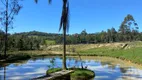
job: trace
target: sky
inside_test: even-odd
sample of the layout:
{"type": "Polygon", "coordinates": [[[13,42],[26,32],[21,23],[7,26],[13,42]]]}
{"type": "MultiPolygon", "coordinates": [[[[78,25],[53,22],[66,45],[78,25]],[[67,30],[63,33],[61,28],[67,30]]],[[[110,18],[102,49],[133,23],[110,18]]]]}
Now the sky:
{"type": "MultiPolygon", "coordinates": [[[[88,32],[86,33],[90,33],[101,32],[102,30],[106,30],[114,27],[117,31],[119,27],[125,16],[127,16],[127,14],[129,14],[133,15],[134,18],[138,24],[139,28],[139,31],[142,31],[142,27],[141,29],[142,23],[142,10],[141,12],[142,4],[142,0],[69,0],[70,4],[70,23],[69,34],[80,33],[81,33],[81,31],[85,29],[88,32]]],[[[60,19],[62,8],[62,0],[53,0],[51,4],[52,5],[49,5],[47,0],[39,0],[39,3],[37,4],[34,3],[34,0],[25,0],[21,2],[21,3],[23,7],[19,13],[15,18],[13,27],[15,28],[9,30],[10,33],[21,32],[26,32],[35,30],[38,31],[50,33],[62,33],[62,31],[58,32],[59,28],[60,19]]]]}

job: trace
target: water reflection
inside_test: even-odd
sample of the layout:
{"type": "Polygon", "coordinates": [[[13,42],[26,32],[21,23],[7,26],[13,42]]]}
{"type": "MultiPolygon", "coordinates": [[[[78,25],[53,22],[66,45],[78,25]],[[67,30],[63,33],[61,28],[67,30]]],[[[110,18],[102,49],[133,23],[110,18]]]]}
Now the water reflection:
{"type": "Polygon", "coordinates": [[[6,80],[6,65],[5,67],[1,67],[0,65],[0,80],[6,80]]]}
{"type": "Polygon", "coordinates": [[[4,67],[4,80],[6,80],[6,67],[4,67]]]}
{"type": "MultiPolygon", "coordinates": [[[[25,80],[37,77],[43,75],[45,75],[47,69],[54,67],[62,67],[62,58],[58,57],[43,57],[41,58],[36,58],[20,62],[8,64],[0,64],[0,80],[25,80]],[[52,67],[47,67],[50,66],[52,67]]],[[[91,58],[87,59],[83,59],[83,65],[86,66],[88,67],[86,68],[93,70],[96,74],[95,80],[128,80],[142,80],[142,70],[138,69],[139,68],[134,67],[131,65],[126,65],[119,63],[115,63],[114,65],[114,60],[109,60],[109,61],[96,58],[91,58]]],[[[81,61],[79,59],[70,57],[68,58],[67,59],[67,66],[70,67],[81,67],[81,61]]],[[[119,62],[121,61],[116,61],[119,62]]],[[[93,78],[92,80],[94,80],[93,78]]]]}

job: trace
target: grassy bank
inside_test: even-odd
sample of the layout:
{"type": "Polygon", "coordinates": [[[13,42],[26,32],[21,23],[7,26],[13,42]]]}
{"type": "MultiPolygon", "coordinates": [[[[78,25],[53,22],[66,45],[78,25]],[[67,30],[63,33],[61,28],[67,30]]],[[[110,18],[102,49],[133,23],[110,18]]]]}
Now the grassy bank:
{"type": "MultiPolygon", "coordinates": [[[[137,41],[135,42],[128,42],[114,43],[110,43],[94,44],[83,44],[71,45],[67,45],[67,49],[68,53],[67,51],[68,54],[66,55],[74,56],[78,56],[77,53],[78,53],[83,56],[105,56],[117,58],[131,62],[136,63],[142,65],[142,43],[141,41],[137,41]]],[[[52,46],[52,49],[51,50],[59,52],[62,51],[62,45],[57,45],[59,46],[52,46]]]]}
{"type": "Polygon", "coordinates": [[[21,60],[26,60],[31,58],[31,56],[25,53],[18,53],[20,54],[16,53],[14,54],[7,54],[6,58],[4,58],[0,59],[0,62],[3,63],[10,63],[15,62],[21,60]]]}
{"type": "Polygon", "coordinates": [[[104,56],[113,57],[118,58],[129,61],[140,64],[142,64],[142,47],[140,45],[142,44],[136,44],[135,42],[135,45],[130,45],[133,43],[129,43],[128,46],[130,48],[117,48],[103,47],[93,48],[85,50],[79,51],[78,52],[82,55],[89,55],[104,56]]]}
{"type": "MultiPolygon", "coordinates": [[[[105,56],[117,58],[125,60],[139,64],[142,64],[142,42],[138,41],[140,42],[133,42],[117,43],[112,43],[96,44],[85,44],[71,45],[67,45],[67,55],[70,56],[78,56],[78,54],[76,53],[78,53],[83,56],[105,56]]],[[[24,59],[28,59],[34,57],[51,56],[62,56],[62,45],[54,45],[47,47],[47,49],[39,51],[38,50],[36,51],[21,51],[13,52],[9,52],[8,56],[7,61],[11,61],[15,60],[13,61],[24,59]],[[50,49],[50,50],[48,49],[49,47],[50,49]]]]}

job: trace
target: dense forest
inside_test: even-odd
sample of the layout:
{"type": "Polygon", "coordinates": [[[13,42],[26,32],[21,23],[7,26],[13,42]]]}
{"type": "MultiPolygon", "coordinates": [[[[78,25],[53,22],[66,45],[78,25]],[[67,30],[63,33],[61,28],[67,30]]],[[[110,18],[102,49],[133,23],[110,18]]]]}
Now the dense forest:
{"type": "MultiPolygon", "coordinates": [[[[86,30],[83,30],[81,33],[77,34],[69,34],[67,35],[67,39],[66,43],[69,44],[83,44],[100,43],[106,43],[130,41],[142,41],[142,32],[139,32],[139,28],[137,23],[135,21],[132,15],[128,14],[124,19],[124,20],[120,26],[118,30],[117,30],[113,27],[110,29],[105,30],[107,31],[103,31],[95,33],[87,33],[86,30]]],[[[63,35],[61,34],[48,33],[35,31],[30,31],[32,32],[24,32],[20,33],[8,34],[8,50],[37,50],[41,49],[41,46],[48,45],[57,44],[61,44],[63,41],[63,35]]],[[[1,29],[0,31],[0,51],[3,51],[4,45],[4,33],[1,29]]]]}

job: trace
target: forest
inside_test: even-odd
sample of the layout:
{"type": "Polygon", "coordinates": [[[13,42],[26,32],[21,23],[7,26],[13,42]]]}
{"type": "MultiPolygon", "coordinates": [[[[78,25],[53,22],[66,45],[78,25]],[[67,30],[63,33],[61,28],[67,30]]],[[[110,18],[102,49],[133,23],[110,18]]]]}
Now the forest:
{"type": "MultiPolygon", "coordinates": [[[[84,29],[82,32],[74,34],[67,34],[67,39],[66,43],[69,44],[86,44],[109,43],[117,42],[136,41],[142,41],[142,32],[139,32],[139,29],[138,24],[134,19],[132,15],[128,14],[124,19],[124,20],[120,25],[119,29],[117,30],[113,27],[110,29],[104,30],[100,32],[93,33],[86,33],[88,32],[84,29]]],[[[29,32],[25,32],[10,34],[9,32],[8,37],[8,49],[9,51],[18,50],[40,50],[42,45],[46,45],[62,44],[63,42],[63,35],[61,34],[50,33],[35,31],[31,31],[29,32]]],[[[0,51],[3,51],[4,47],[4,31],[2,30],[0,30],[0,51]]],[[[95,28],[94,31],[95,32],[95,28]]]]}

